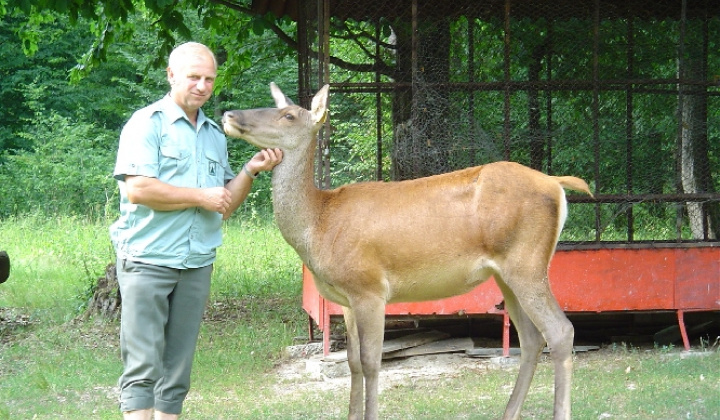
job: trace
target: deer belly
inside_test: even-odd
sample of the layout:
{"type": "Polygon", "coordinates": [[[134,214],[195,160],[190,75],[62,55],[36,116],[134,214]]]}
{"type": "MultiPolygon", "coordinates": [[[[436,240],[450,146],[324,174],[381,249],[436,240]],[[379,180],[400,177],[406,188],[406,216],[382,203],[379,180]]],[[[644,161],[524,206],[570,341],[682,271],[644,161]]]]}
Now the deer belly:
{"type": "Polygon", "coordinates": [[[318,276],[314,276],[315,285],[318,290],[319,294],[324,298],[332,302],[342,306],[349,307],[349,302],[345,294],[329,283],[324,281],[320,278],[318,276]]]}
{"type": "Polygon", "coordinates": [[[445,267],[426,267],[421,270],[415,270],[399,275],[393,275],[389,276],[390,294],[387,303],[421,301],[442,299],[467,293],[489,278],[495,271],[489,266],[481,266],[476,268],[460,267],[445,267]]]}

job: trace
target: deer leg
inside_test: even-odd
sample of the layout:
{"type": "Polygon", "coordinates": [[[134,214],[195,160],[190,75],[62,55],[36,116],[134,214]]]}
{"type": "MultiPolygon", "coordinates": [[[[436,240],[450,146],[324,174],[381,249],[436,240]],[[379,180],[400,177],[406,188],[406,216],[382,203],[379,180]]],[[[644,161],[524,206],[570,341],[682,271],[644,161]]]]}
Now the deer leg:
{"type": "Polygon", "coordinates": [[[518,333],[521,351],[519,373],[512,393],[503,416],[504,420],[512,420],[519,419],[522,407],[527,395],[536,370],[539,356],[545,345],[545,340],[540,332],[530,319],[522,308],[513,292],[500,280],[496,278],[496,282],[501,290],[505,301],[505,307],[518,333]]]}
{"type": "Polygon", "coordinates": [[[346,307],[342,307],[347,331],[346,340],[348,363],[351,375],[350,401],[348,419],[353,420],[359,420],[363,417],[364,401],[364,387],[363,370],[360,357],[360,344],[358,334],[357,324],[352,309],[346,307]]]}
{"type": "Polygon", "coordinates": [[[546,338],[555,370],[555,395],[554,416],[555,420],[569,420],[571,416],[571,388],[573,364],[573,350],[574,328],[553,298],[545,314],[536,322],[546,338]]]}
{"type": "Polygon", "coordinates": [[[382,357],[382,348],[384,336],[385,302],[382,298],[374,296],[364,296],[351,300],[352,313],[356,323],[359,348],[359,354],[365,386],[365,407],[364,420],[377,420],[379,412],[378,403],[379,381],[379,375],[382,357]]]}
{"type": "MultiPolygon", "coordinates": [[[[521,309],[541,333],[548,346],[554,364],[555,384],[554,420],[569,420],[571,411],[571,400],[570,395],[572,375],[572,360],[574,329],[552,294],[546,273],[544,277],[526,276],[522,282],[518,282],[515,288],[510,281],[506,282],[508,288],[510,288],[516,297],[521,309]]],[[[524,328],[528,330],[527,326],[517,328],[519,332],[524,328]]],[[[521,363],[521,371],[523,367],[521,363]]]]}

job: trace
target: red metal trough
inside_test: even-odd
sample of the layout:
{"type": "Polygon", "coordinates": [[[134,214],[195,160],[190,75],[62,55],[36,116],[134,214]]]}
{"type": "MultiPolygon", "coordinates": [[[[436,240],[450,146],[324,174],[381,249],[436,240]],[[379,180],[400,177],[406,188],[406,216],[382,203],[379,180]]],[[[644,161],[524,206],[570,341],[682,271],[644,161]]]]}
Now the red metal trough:
{"type": "MultiPolygon", "coordinates": [[[[720,243],[664,243],[638,243],[566,248],[559,247],[551,262],[549,274],[552,289],[561,307],[568,313],[591,313],[626,311],[675,311],[685,350],[690,348],[683,315],[687,312],[720,310],[720,243]]],[[[502,307],[503,296],[492,278],[469,293],[442,300],[391,304],[386,306],[386,316],[497,315],[503,317],[503,352],[509,356],[509,317],[502,307]]],[[[330,316],[342,316],[341,306],[320,297],[308,268],[303,267],[303,308],[323,333],[324,352],[328,355],[330,336],[330,316]]]]}

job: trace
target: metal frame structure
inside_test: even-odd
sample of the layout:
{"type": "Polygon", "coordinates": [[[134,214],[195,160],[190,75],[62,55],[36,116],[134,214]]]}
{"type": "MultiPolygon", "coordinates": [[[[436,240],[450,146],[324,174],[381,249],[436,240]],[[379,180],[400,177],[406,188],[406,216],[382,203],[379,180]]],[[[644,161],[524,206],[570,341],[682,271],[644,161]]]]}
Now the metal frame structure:
{"type": "MultiPolygon", "coordinates": [[[[466,82],[444,82],[442,89],[467,93],[471,96],[469,114],[477,104],[473,100],[475,93],[496,92],[503,94],[503,158],[510,160],[512,129],[511,96],[517,92],[538,91],[545,93],[545,103],[538,103],[544,113],[546,129],[551,133],[554,125],[552,92],[580,90],[591,93],[592,133],[594,148],[589,154],[594,186],[598,191],[593,198],[569,195],[571,205],[592,205],[595,210],[595,241],[562,244],[551,266],[551,283],[563,307],[569,312],[646,311],[676,311],[685,349],[690,347],[683,319],[687,311],[720,311],[720,244],[708,225],[709,210],[720,202],[720,192],[683,192],[678,168],[677,190],[669,193],[637,193],[634,186],[633,163],[636,98],[643,94],[673,95],[678,97],[678,114],[683,115],[685,92],[700,90],[720,106],[720,76],[700,80],[684,76],[685,23],[690,17],[707,19],[720,15],[720,2],[709,0],[664,0],[653,2],[634,0],[541,1],[533,2],[549,22],[562,7],[592,22],[593,43],[590,78],[586,80],[552,80],[552,57],[547,60],[547,75],[543,80],[519,81],[511,78],[513,36],[510,29],[514,9],[522,0],[488,0],[475,12],[474,18],[492,17],[504,21],[503,48],[504,80],[484,81],[475,79],[472,64],[466,82]],[[670,79],[651,79],[636,75],[634,68],[636,50],[643,47],[635,42],[634,19],[676,19],[681,23],[678,44],[678,77],[670,79]],[[599,115],[603,91],[625,93],[625,153],[628,164],[624,192],[603,192],[600,159],[601,130],[599,115]],[[602,20],[608,16],[624,20],[626,32],[627,71],[624,77],[610,80],[600,77],[600,44],[598,40],[602,20]],[[636,239],[633,203],[659,203],[676,207],[677,237],[671,240],[641,241],[636,239]],[[628,222],[625,241],[602,241],[601,205],[629,203],[623,211],[628,222]],[[699,203],[703,213],[702,238],[682,239],[680,228],[687,203],[699,203]],[[608,288],[603,286],[609,278],[616,278],[637,286],[637,294],[661,287],[670,294],[645,294],[641,304],[632,304],[626,288],[608,288]],[[591,300],[573,301],[572,293],[595,297],[591,300]],[[638,258],[654,263],[632,264],[638,258]],[[661,261],[673,261],[672,271],[661,261]],[[628,305],[616,304],[622,296],[628,305]],[[577,286],[580,278],[585,288],[577,286]]],[[[432,13],[459,15],[466,13],[480,3],[466,0],[448,3],[413,0],[374,3],[338,0],[319,0],[315,2],[255,2],[257,11],[268,11],[273,5],[277,13],[283,13],[280,3],[294,12],[298,23],[299,101],[306,107],[318,87],[328,83],[335,94],[362,93],[375,95],[376,179],[383,179],[383,136],[383,104],[381,96],[409,88],[415,95],[418,66],[418,16],[433,8],[432,13]],[[391,13],[409,13],[412,24],[412,81],[385,81],[376,70],[373,81],[361,82],[338,81],[332,76],[331,19],[365,19],[374,22],[391,13]]],[[[388,315],[492,314],[503,316],[506,354],[509,322],[497,299],[499,292],[492,281],[462,299],[412,305],[388,306],[388,315]]],[[[342,314],[337,306],[321,298],[313,288],[311,275],[305,270],[304,308],[322,329],[328,346],[330,317],[342,314]]],[[[316,161],[317,184],[322,188],[330,188],[331,140],[329,126],[320,133],[316,161]]],[[[553,138],[546,139],[547,157],[543,171],[552,172],[553,138]]],[[[704,54],[709,55],[710,36],[705,23],[702,36],[704,54]]],[[[469,34],[467,50],[470,64],[477,53],[469,34]]],[[[678,123],[678,140],[684,124],[678,123]]]]}

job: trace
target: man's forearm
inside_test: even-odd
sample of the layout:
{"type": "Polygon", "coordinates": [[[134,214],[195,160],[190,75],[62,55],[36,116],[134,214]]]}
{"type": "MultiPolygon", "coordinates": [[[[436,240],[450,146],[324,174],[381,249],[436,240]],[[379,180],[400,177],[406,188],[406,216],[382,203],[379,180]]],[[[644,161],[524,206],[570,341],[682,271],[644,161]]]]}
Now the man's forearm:
{"type": "Polygon", "coordinates": [[[224,220],[228,219],[233,212],[237,210],[247,197],[252,187],[252,183],[253,179],[243,170],[241,170],[238,175],[227,183],[226,188],[231,192],[231,202],[227,210],[223,215],[224,220]]]}
{"type": "Polygon", "coordinates": [[[180,210],[188,208],[200,206],[200,189],[192,188],[176,187],[161,181],[155,178],[142,176],[126,176],[126,183],[128,199],[134,204],[140,204],[159,211],[167,211],[180,210]]]}

